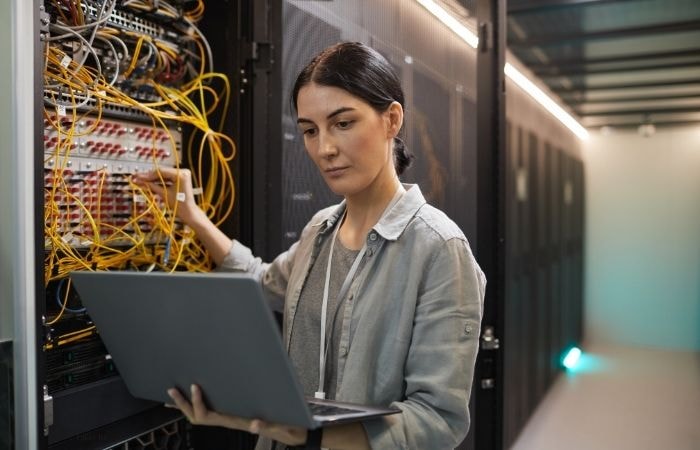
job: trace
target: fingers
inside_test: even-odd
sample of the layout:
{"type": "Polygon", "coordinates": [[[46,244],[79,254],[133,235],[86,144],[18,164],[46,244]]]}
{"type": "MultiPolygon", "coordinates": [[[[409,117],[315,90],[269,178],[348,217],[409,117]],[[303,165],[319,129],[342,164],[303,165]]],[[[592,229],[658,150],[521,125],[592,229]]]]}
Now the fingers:
{"type": "MultiPolygon", "coordinates": [[[[177,389],[173,388],[168,390],[168,395],[172,398],[175,403],[175,407],[179,409],[186,417],[190,423],[198,425],[229,426],[229,428],[244,429],[248,428],[248,421],[244,419],[223,415],[213,411],[208,410],[203,400],[203,395],[201,390],[197,385],[192,385],[190,389],[191,391],[191,404],[177,389]]],[[[167,403],[165,407],[171,407],[167,403]]]]}
{"type": "Polygon", "coordinates": [[[132,174],[131,179],[135,184],[142,185],[149,183],[164,183],[169,185],[174,184],[186,185],[191,183],[191,172],[187,169],[164,167],[158,168],[160,169],[146,172],[140,172],[132,174]]]}
{"type": "Polygon", "coordinates": [[[192,404],[195,417],[204,417],[208,414],[208,410],[203,401],[201,389],[197,385],[193,384],[191,387],[191,392],[192,404]]]}
{"type": "Polygon", "coordinates": [[[191,173],[188,169],[166,168],[160,168],[159,170],[132,174],[131,181],[135,184],[145,190],[148,190],[165,200],[168,205],[172,206],[175,200],[184,201],[188,199],[192,200],[192,184],[191,173]],[[184,194],[184,198],[179,197],[184,194]]]}
{"type": "Polygon", "coordinates": [[[147,183],[142,184],[142,186],[146,187],[153,193],[163,198],[167,195],[165,189],[158,183],[151,182],[147,182],[147,183]]]}
{"type": "Polygon", "coordinates": [[[254,434],[260,434],[261,430],[265,429],[267,424],[261,420],[259,419],[253,419],[255,420],[251,420],[248,426],[248,432],[254,434]]]}
{"type": "Polygon", "coordinates": [[[171,167],[159,167],[159,170],[153,170],[146,172],[137,172],[132,175],[132,179],[136,180],[145,181],[158,181],[162,179],[171,181],[175,181],[178,176],[183,175],[189,176],[190,172],[188,169],[184,169],[171,167]]]}
{"type": "Polygon", "coordinates": [[[285,443],[288,445],[300,445],[306,442],[308,430],[301,428],[278,424],[267,423],[261,420],[257,419],[252,421],[251,422],[248,431],[251,433],[263,435],[277,441],[285,443]]]}
{"type": "Polygon", "coordinates": [[[191,405],[182,395],[177,389],[171,387],[167,392],[174,402],[176,407],[186,416],[189,421],[194,423],[195,418],[193,409],[191,405]]]}
{"type": "Polygon", "coordinates": [[[251,420],[239,417],[229,416],[208,410],[204,402],[202,390],[194,383],[191,387],[191,404],[176,388],[168,389],[168,395],[174,400],[174,405],[165,404],[166,407],[174,407],[179,409],[191,423],[199,425],[211,425],[220,426],[247,431],[254,434],[259,434],[290,445],[299,445],[306,441],[307,431],[306,429],[271,423],[258,419],[251,420]]]}

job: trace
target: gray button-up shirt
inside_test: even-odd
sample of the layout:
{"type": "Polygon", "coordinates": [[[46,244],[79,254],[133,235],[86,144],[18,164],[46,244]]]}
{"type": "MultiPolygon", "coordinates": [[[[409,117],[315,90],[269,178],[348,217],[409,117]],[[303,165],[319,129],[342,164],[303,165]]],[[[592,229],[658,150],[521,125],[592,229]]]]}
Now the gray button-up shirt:
{"type": "MultiPolygon", "coordinates": [[[[452,449],[465,437],[469,426],[468,405],[483,307],[485,279],[461,230],[442,212],[427,204],[417,185],[406,185],[407,192],[367,235],[365,260],[343,300],[338,319],[342,320],[338,360],[327,362],[337,364],[337,400],[385,406],[389,405],[401,409],[403,413],[363,422],[372,449],[452,449]]],[[[324,241],[345,210],[345,203],[319,211],[303,230],[299,241],[269,264],[253,256],[250,250],[236,241],[222,264],[222,269],[245,271],[258,277],[273,306],[284,311],[284,339],[288,348],[302,287],[324,241]]]]}

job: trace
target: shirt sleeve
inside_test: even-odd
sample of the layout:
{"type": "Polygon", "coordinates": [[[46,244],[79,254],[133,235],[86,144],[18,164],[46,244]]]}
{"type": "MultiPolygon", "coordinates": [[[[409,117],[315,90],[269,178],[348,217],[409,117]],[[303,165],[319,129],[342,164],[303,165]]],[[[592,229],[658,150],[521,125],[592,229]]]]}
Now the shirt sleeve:
{"type": "Polygon", "coordinates": [[[260,282],[266,295],[271,308],[277,311],[282,311],[287,287],[297,256],[300,244],[305,241],[313,231],[311,223],[314,223],[313,219],[302,231],[300,239],[296,242],[286,251],[277,256],[271,263],[266,263],[260,258],[253,255],[251,249],[234,239],[231,249],[217,269],[223,271],[248,273],[260,282]]]}
{"type": "Polygon", "coordinates": [[[451,238],[437,248],[422,278],[416,305],[411,343],[405,364],[404,380],[406,388],[405,400],[391,404],[403,412],[363,423],[372,449],[417,449],[421,448],[442,449],[453,449],[464,439],[469,428],[469,413],[468,406],[474,372],[483,307],[485,277],[475,261],[467,242],[461,238],[451,238]]]}

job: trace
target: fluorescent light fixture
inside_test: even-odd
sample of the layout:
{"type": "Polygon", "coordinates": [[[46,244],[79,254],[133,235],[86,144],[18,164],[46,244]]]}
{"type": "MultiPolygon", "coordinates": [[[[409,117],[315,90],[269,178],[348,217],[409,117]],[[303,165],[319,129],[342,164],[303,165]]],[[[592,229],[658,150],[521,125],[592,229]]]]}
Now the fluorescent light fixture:
{"type": "MultiPolygon", "coordinates": [[[[509,63],[506,63],[504,69],[505,74],[514,81],[517,85],[523,89],[578,137],[583,140],[589,139],[589,132],[582,126],[568,113],[524,75],[509,63]]],[[[475,49],[478,47],[478,37],[461,23],[445,9],[432,0],[415,0],[442,22],[458,36],[475,49]]]]}
{"type": "Polygon", "coordinates": [[[457,35],[475,49],[478,47],[478,37],[461,23],[447,11],[435,2],[432,0],[415,0],[420,4],[448,27],[457,35]]]}
{"type": "Polygon", "coordinates": [[[582,126],[569,114],[560,106],[524,75],[509,63],[506,63],[504,69],[505,74],[546,109],[577,136],[582,140],[586,140],[590,137],[588,131],[582,126]]]}
{"type": "Polygon", "coordinates": [[[563,360],[563,364],[565,368],[569,370],[573,370],[578,362],[582,352],[579,348],[573,346],[567,353],[563,360]]]}

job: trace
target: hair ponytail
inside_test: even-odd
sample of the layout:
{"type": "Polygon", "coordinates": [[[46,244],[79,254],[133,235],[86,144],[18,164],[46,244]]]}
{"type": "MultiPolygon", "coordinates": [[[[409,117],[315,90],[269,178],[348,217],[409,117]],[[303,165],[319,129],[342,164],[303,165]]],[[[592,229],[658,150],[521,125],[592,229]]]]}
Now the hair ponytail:
{"type": "Polygon", "coordinates": [[[394,144],[393,148],[394,156],[395,170],[399,176],[411,165],[413,160],[415,157],[407,148],[403,140],[398,137],[394,137],[394,144]]]}

